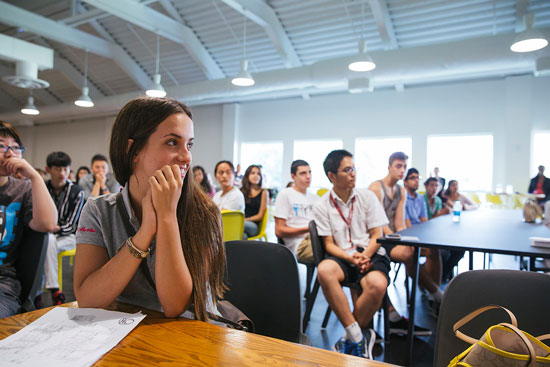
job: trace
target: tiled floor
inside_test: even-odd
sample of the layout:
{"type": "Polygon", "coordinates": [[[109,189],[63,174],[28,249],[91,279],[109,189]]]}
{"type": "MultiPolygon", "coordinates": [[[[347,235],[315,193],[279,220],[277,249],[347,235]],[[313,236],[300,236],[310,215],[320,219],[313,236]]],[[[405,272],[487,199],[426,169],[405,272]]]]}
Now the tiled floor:
{"type": "MultiPolygon", "coordinates": [[[[326,349],[331,349],[334,343],[344,334],[344,329],[333,313],[330,318],[326,329],[321,329],[321,324],[327,307],[327,303],[321,290],[317,297],[306,333],[310,338],[314,347],[326,349]]],[[[417,310],[416,314],[417,324],[431,329],[434,333],[431,337],[419,337],[415,338],[414,366],[432,366],[433,360],[435,338],[435,332],[437,321],[430,314],[426,295],[421,292],[417,292],[417,310]]],[[[390,342],[374,346],[374,359],[400,365],[405,365],[406,347],[406,337],[392,336],[390,342]]],[[[400,270],[397,280],[388,287],[389,296],[396,309],[403,315],[407,314],[405,299],[404,276],[404,271],[400,270]]],[[[76,300],[72,289],[72,267],[66,257],[64,261],[64,272],[63,276],[64,292],[68,301],[76,300]]],[[[495,255],[492,258],[491,268],[519,269],[518,261],[511,256],[495,255]]],[[[380,313],[376,313],[374,321],[375,329],[383,336],[383,319],[380,313]]],[[[299,264],[301,279],[302,294],[304,294],[305,288],[306,271],[305,266],[299,264]]],[[[483,254],[475,254],[474,259],[474,268],[479,269],[483,268],[483,254]]],[[[468,255],[459,263],[459,271],[466,271],[468,266],[468,255]]],[[[45,294],[43,298],[45,306],[51,305],[51,299],[49,294],[45,294]]],[[[305,311],[305,300],[301,309],[305,311]]],[[[392,270],[391,279],[394,275],[392,270]]]]}

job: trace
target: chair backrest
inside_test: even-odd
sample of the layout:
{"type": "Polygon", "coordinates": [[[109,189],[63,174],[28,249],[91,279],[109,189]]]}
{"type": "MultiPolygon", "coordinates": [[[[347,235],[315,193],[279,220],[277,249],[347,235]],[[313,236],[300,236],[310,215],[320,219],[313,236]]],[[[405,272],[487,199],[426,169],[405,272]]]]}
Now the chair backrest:
{"type": "Polygon", "coordinates": [[[34,300],[42,284],[42,279],[44,272],[44,265],[47,251],[48,239],[48,233],[37,232],[26,226],[23,231],[23,235],[18,250],[17,260],[15,264],[17,278],[21,284],[21,291],[20,295],[21,307],[21,312],[26,312],[34,310],[34,300]]]}
{"type": "Polygon", "coordinates": [[[327,188],[320,188],[319,190],[318,188],[317,194],[320,198],[321,197],[330,190],[326,189],[327,188]]]}
{"type": "Polygon", "coordinates": [[[301,299],[298,266],[295,257],[291,251],[284,246],[267,242],[260,245],[254,241],[230,241],[225,244],[227,259],[227,274],[226,283],[229,289],[225,294],[224,298],[231,302],[250,318],[254,323],[256,333],[267,336],[298,343],[304,339],[301,330],[301,299]]]}
{"type": "Polygon", "coordinates": [[[222,217],[223,229],[223,237],[224,241],[240,240],[243,238],[244,230],[244,213],[240,211],[222,210],[221,213],[222,217]]]}
{"type": "Polygon", "coordinates": [[[263,217],[259,224],[259,228],[258,235],[261,234],[265,233],[269,216],[269,208],[266,207],[266,209],[263,217]]]}
{"type": "Polygon", "coordinates": [[[318,234],[316,225],[313,219],[309,224],[309,229],[310,237],[315,264],[317,265],[326,257],[326,253],[322,238],[318,234]]]}
{"type": "MultiPolygon", "coordinates": [[[[447,366],[452,359],[470,346],[459,339],[453,333],[453,325],[460,319],[469,313],[481,307],[493,304],[502,306],[513,312],[517,318],[520,329],[535,336],[550,333],[550,318],[548,314],[550,295],[550,275],[531,272],[510,270],[478,270],[461,273],[452,280],[446,288],[438,319],[435,348],[434,366],[438,367],[447,366]]],[[[491,310],[477,317],[461,329],[466,334],[475,338],[479,339],[490,326],[503,322],[509,322],[509,318],[503,310],[491,310]]]]}
{"type": "Polygon", "coordinates": [[[486,201],[497,206],[502,206],[503,204],[503,202],[499,195],[495,194],[487,193],[486,196],[486,201]]]}

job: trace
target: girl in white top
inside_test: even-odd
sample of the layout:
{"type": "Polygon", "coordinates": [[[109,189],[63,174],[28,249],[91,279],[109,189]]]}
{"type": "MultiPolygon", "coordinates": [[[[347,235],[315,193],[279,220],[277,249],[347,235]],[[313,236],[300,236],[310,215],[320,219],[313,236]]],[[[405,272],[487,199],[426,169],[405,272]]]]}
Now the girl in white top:
{"type": "Polygon", "coordinates": [[[214,195],[213,200],[219,208],[221,210],[235,210],[244,211],[245,207],[245,203],[244,196],[240,190],[234,186],[235,176],[235,172],[233,164],[229,161],[224,160],[217,163],[215,167],[215,176],[221,187],[221,190],[214,195]]]}

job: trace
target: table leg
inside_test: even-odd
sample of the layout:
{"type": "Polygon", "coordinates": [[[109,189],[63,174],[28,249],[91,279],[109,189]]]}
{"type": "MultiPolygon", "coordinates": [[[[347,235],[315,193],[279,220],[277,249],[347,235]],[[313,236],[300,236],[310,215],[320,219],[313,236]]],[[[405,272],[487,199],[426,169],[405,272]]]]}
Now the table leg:
{"type": "Polygon", "coordinates": [[[411,276],[412,280],[412,285],[410,302],[409,307],[409,321],[407,338],[408,348],[409,352],[407,358],[406,365],[411,365],[413,358],[413,348],[414,330],[415,314],[416,292],[418,280],[420,247],[414,247],[413,262],[413,267],[411,276]]]}
{"type": "Polygon", "coordinates": [[[474,251],[469,251],[469,270],[473,270],[473,263],[474,251]]]}
{"type": "Polygon", "coordinates": [[[535,260],[537,259],[533,256],[531,256],[530,259],[529,263],[529,267],[528,271],[536,271],[535,260]]]}

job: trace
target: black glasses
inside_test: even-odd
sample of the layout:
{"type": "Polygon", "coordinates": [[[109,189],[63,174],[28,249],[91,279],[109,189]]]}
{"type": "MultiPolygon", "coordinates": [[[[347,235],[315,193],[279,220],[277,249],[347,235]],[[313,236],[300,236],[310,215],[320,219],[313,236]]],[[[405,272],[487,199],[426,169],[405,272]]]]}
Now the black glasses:
{"type": "Polygon", "coordinates": [[[349,166],[344,168],[340,171],[338,172],[343,172],[347,174],[354,172],[356,172],[356,168],[354,167],[349,167],[349,166]]]}
{"type": "Polygon", "coordinates": [[[9,146],[2,144],[0,144],[0,152],[5,153],[6,153],[11,149],[14,154],[22,154],[26,149],[25,147],[13,146],[9,146]]]}

